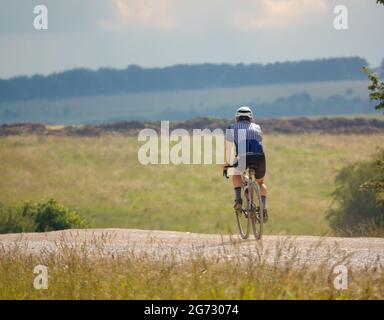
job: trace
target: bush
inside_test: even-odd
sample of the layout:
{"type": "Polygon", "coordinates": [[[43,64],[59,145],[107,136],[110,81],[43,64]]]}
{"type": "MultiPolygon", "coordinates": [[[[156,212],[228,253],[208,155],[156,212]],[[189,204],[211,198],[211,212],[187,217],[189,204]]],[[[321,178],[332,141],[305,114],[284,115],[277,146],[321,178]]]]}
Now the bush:
{"type": "Polygon", "coordinates": [[[23,216],[21,210],[15,207],[6,207],[0,203],[0,233],[10,233],[29,232],[34,231],[34,224],[33,220],[23,216]]]}
{"type": "Polygon", "coordinates": [[[337,204],[337,208],[331,209],[327,217],[330,223],[331,228],[338,234],[358,236],[384,236],[384,193],[382,188],[384,180],[384,149],[377,154],[370,161],[360,162],[347,166],[340,170],[335,179],[337,187],[332,196],[337,204]]]}
{"type": "Polygon", "coordinates": [[[84,228],[86,224],[85,220],[77,213],[68,209],[53,199],[48,199],[50,200],[35,203],[33,202],[26,202],[22,205],[17,207],[5,207],[4,205],[0,205],[0,233],[31,232],[42,232],[75,228],[84,228]]]}

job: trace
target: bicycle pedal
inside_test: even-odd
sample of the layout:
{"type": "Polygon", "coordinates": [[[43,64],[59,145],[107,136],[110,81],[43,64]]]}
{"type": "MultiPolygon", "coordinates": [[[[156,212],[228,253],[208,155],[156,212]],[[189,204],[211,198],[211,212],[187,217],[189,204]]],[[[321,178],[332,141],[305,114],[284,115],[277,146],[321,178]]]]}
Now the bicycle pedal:
{"type": "Polygon", "coordinates": [[[252,203],[251,208],[252,213],[255,213],[253,214],[258,215],[259,211],[258,207],[257,207],[253,204],[252,203]]]}

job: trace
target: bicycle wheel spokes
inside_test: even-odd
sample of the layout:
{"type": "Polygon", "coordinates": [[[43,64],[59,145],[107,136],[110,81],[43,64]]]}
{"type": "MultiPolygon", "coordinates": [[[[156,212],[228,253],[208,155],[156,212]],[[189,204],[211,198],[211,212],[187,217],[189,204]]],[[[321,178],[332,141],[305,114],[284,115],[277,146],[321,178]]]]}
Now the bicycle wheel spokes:
{"type": "Polygon", "coordinates": [[[259,185],[255,182],[254,181],[251,189],[252,189],[251,199],[253,206],[252,205],[252,210],[250,216],[250,221],[252,225],[252,229],[255,237],[258,240],[260,240],[262,236],[263,226],[263,212],[264,208],[262,203],[260,189],[259,185]]]}

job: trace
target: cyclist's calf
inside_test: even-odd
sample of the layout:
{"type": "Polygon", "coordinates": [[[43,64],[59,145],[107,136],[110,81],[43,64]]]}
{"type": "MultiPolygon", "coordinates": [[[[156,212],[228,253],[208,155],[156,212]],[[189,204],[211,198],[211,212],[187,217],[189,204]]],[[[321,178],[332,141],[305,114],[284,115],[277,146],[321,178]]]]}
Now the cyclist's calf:
{"type": "Polygon", "coordinates": [[[264,182],[264,176],[263,178],[257,179],[256,180],[260,187],[261,195],[263,196],[267,196],[267,187],[264,182]]]}
{"type": "Polygon", "coordinates": [[[241,188],[243,186],[243,182],[242,177],[241,175],[233,175],[233,178],[232,179],[234,188],[241,188]]]}

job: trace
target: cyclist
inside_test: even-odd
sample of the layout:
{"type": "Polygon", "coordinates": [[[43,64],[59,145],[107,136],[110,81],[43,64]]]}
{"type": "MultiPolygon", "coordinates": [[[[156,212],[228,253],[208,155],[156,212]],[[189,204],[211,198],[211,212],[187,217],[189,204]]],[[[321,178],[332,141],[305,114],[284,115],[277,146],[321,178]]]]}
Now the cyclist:
{"type": "MultiPolygon", "coordinates": [[[[252,165],[256,167],[255,177],[260,187],[261,197],[264,207],[264,223],[268,220],[266,205],[267,188],[264,182],[264,178],[266,170],[266,164],[264,150],[262,142],[262,132],[260,126],[252,122],[253,118],[252,110],[247,106],[243,106],[238,108],[235,115],[236,123],[230,125],[226,132],[226,158],[224,166],[224,170],[227,170],[232,153],[233,145],[235,145],[235,166],[239,163],[240,159],[245,159],[246,167],[252,165]],[[240,143],[244,143],[242,147],[238,148],[240,143]]],[[[235,203],[234,207],[235,211],[240,213],[242,210],[242,198],[241,191],[243,183],[240,170],[235,169],[233,177],[233,184],[235,195],[235,203]]]]}

